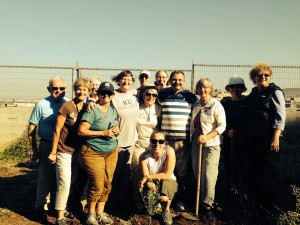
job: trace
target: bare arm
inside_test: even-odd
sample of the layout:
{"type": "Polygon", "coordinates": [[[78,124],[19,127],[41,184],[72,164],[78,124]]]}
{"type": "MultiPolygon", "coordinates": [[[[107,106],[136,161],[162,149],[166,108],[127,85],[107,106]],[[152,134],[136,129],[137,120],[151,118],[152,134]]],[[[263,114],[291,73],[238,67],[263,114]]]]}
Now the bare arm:
{"type": "Polygon", "coordinates": [[[29,123],[28,128],[28,137],[30,149],[30,159],[35,161],[36,160],[38,159],[38,152],[36,140],[36,131],[37,125],[35,124],[29,123]]]}
{"type": "Polygon", "coordinates": [[[48,158],[50,161],[50,163],[54,164],[56,161],[57,148],[61,130],[66,120],[66,119],[63,115],[59,114],[58,115],[56,121],[56,125],[55,130],[53,135],[52,148],[52,149],[48,157],[48,158]]]}
{"type": "Polygon", "coordinates": [[[99,137],[104,136],[113,137],[114,135],[113,129],[104,130],[102,131],[90,130],[91,124],[87,122],[83,121],[81,121],[78,130],[78,135],[84,137],[88,138],[99,137]]]}
{"type": "Polygon", "coordinates": [[[143,156],[142,154],[140,158],[140,163],[143,177],[141,181],[141,184],[143,184],[149,179],[156,179],[165,180],[170,179],[172,174],[173,174],[175,168],[176,160],[175,153],[174,149],[169,146],[168,147],[166,151],[166,159],[164,171],[163,173],[152,174],[150,175],[146,161],[143,156]]]}

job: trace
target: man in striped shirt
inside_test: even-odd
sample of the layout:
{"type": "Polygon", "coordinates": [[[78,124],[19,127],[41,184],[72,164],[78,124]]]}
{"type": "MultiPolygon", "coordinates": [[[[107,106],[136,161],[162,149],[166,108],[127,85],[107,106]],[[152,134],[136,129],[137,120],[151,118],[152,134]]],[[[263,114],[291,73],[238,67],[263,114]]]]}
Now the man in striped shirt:
{"type": "Polygon", "coordinates": [[[191,150],[189,137],[190,129],[191,112],[192,106],[195,101],[197,97],[189,91],[183,89],[185,81],[185,76],[183,71],[176,71],[171,72],[169,83],[170,81],[171,88],[166,88],[161,90],[158,95],[158,99],[161,105],[161,111],[162,115],[161,128],[166,134],[166,139],[171,147],[175,149],[176,159],[175,174],[178,181],[178,186],[177,201],[176,205],[178,211],[185,211],[185,206],[183,200],[186,181],[186,177],[188,170],[188,165],[190,157],[190,152],[191,150]]]}

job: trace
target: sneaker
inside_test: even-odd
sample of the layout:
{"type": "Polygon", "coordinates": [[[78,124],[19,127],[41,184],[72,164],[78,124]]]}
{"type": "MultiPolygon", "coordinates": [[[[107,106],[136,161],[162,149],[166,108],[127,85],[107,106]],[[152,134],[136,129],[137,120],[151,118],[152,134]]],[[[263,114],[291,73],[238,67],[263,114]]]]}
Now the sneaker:
{"type": "Polygon", "coordinates": [[[177,211],[181,212],[186,211],[185,206],[185,204],[183,202],[179,201],[176,203],[176,207],[177,211]]]}
{"type": "Polygon", "coordinates": [[[170,211],[165,210],[162,215],[164,223],[166,224],[164,225],[172,225],[173,223],[172,216],[170,212],[170,211]]]}
{"type": "Polygon", "coordinates": [[[56,223],[55,225],[67,225],[66,219],[64,218],[60,218],[62,219],[58,219],[57,218],[56,223]]]}
{"type": "Polygon", "coordinates": [[[65,210],[64,215],[64,217],[71,219],[75,219],[76,218],[73,213],[69,212],[70,211],[65,210]]]}
{"type": "Polygon", "coordinates": [[[101,214],[97,216],[98,223],[101,224],[113,224],[113,220],[111,219],[107,213],[104,212],[102,213],[101,214]]]}
{"type": "Polygon", "coordinates": [[[98,222],[96,218],[95,214],[91,214],[93,215],[88,215],[88,217],[85,223],[85,225],[98,225],[98,222]]]}

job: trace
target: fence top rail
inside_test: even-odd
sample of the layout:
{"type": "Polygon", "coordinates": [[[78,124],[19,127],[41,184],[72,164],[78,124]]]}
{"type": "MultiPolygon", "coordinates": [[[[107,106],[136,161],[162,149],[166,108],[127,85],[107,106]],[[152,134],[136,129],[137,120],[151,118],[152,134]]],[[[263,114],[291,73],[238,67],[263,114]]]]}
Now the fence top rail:
{"type": "Polygon", "coordinates": [[[40,66],[24,65],[0,65],[1,68],[26,68],[31,69],[29,68],[40,69],[71,69],[71,70],[76,68],[72,67],[68,67],[60,66],[40,66]]]}
{"type": "MultiPolygon", "coordinates": [[[[132,71],[136,71],[140,72],[142,70],[156,71],[161,70],[161,68],[159,69],[152,68],[150,69],[132,68],[93,68],[81,67],[77,69],[84,70],[104,70],[119,71],[128,70],[132,71]]],[[[179,70],[185,72],[190,72],[193,70],[189,69],[165,69],[163,70],[170,71],[179,70]]]]}
{"type": "MultiPolygon", "coordinates": [[[[192,65],[197,66],[214,67],[250,67],[250,68],[254,66],[252,65],[248,65],[244,64],[246,65],[232,64],[194,64],[192,65]]],[[[271,68],[295,68],[299,69],[300,67],[300,66],[294,65],[270,65],[271,68]]]]}
{"type": "MultiPolygon", "coordinates": [[[[144,70],[155,71],[161,70],[162,68],[157,69],[155,68],[144,69],[142,68],[109,68],[91,67],[76,67],[58,66],[43,66],[25,65],[0,65],[0,68],[24,68],[43,69],[69,69],[74,70],[72,69],[83,70],[100,70],[121,71],[125,70],[138,71],[144,70]]],[[[163,70],[170,71],[179,70],[185,72],[192,72],[192,70],[190,69],[179,69],[175,68],[177,69],[165,69],[163,70]]]]}

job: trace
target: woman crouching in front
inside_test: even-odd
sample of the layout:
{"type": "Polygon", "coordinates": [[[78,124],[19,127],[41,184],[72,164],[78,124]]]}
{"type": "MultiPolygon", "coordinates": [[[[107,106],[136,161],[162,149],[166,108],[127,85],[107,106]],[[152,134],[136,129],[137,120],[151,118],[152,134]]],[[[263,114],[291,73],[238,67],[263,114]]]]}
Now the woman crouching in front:
{"type": "Polygon", "coordinates": [[[174,171],[176,160],[174,149],[170,146],[166,145],[165,134],[157,131],[152,133],[150,139],[150,146],[148,150],[141,154],[140,159],[140,164],[142,172],[143,177],[140,182],[140,187],[143,188],[145,187],[148,188],[156,189],[155,183],[152,181],[159,181],[160,193],[160,201],[162,205],[163,211],[163,220],[166,225],[172,225],[172,216],[170,212],[170,208],[171,202],[178,188],[174,171]]]}
{"type": "Polygon", "coordinates": [[[81,148],[79,158],[81,164],[86,171],[90,182],[88,193],[88,216],[85,225],[112,224],[113,220],[104,211],[105,204],[108,199],[108,196],[111,190],[111,184],[117,161],[118,155],[118,143],[116,137],[119,133],[119,128],[117,127],[118,119],[117,112],[114,108],[110,106],[111,101],[114,95],[114,89],[113,85],[107,82],[102,82],[98,90],[98,97],[97,106],[94,111],[84,113],[81,119],[78,131],[78,135],[85,138],[84,143],[81,148]]]}

